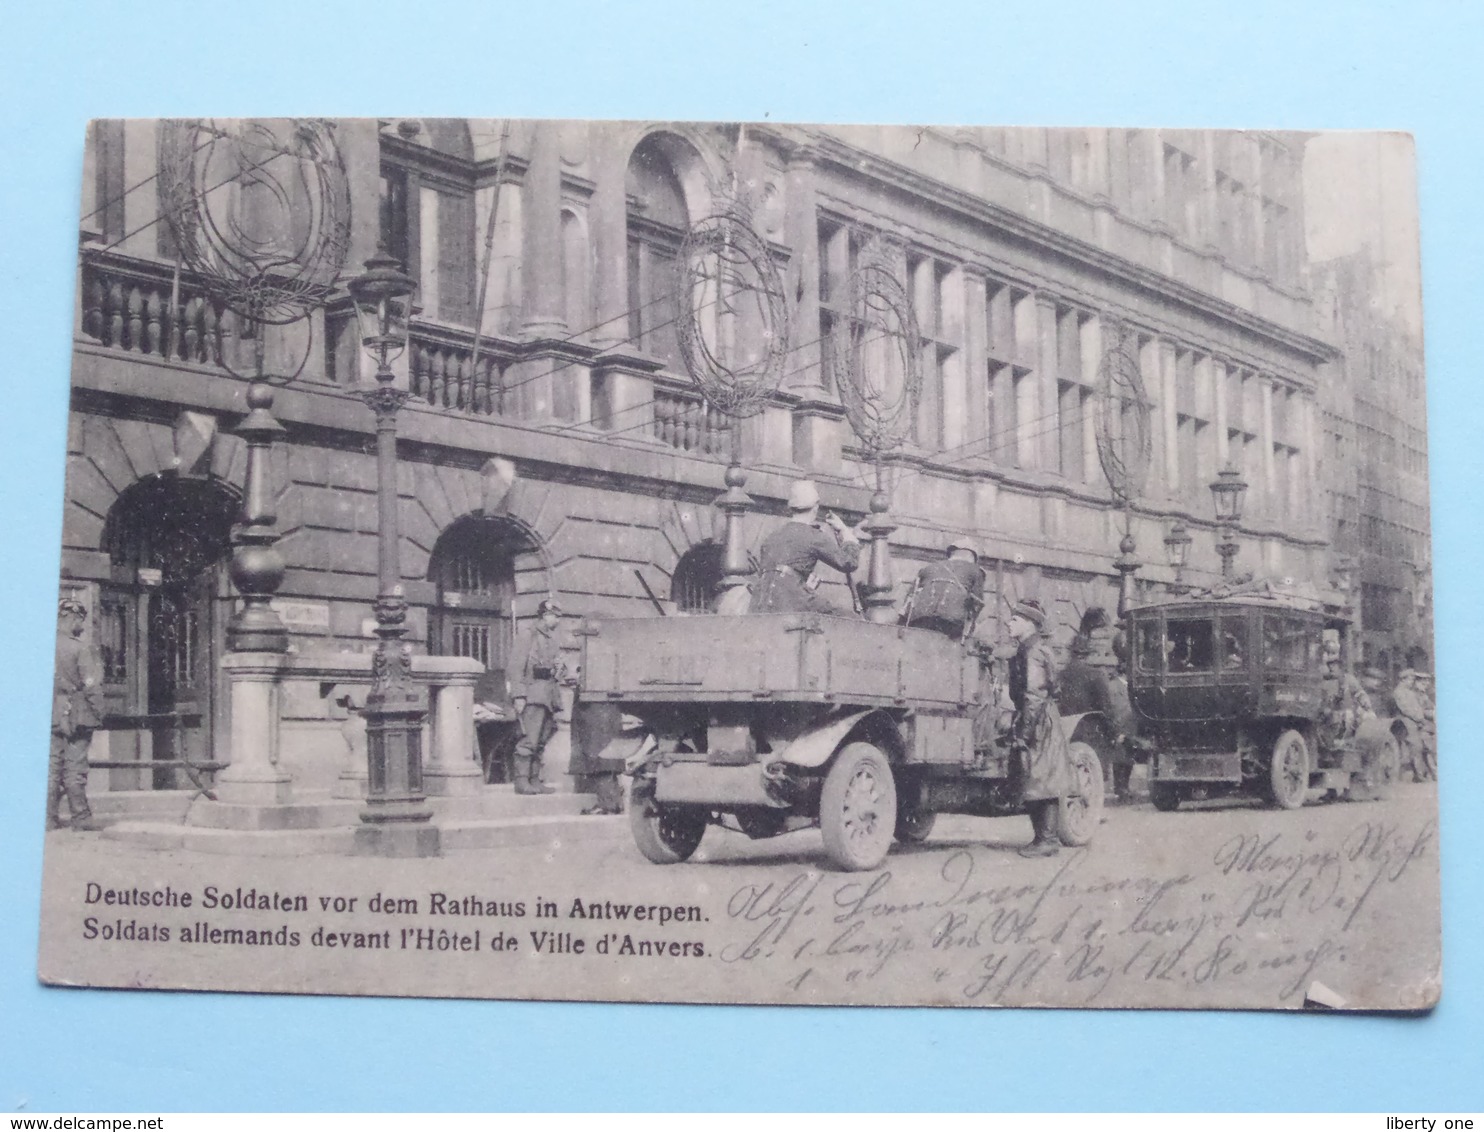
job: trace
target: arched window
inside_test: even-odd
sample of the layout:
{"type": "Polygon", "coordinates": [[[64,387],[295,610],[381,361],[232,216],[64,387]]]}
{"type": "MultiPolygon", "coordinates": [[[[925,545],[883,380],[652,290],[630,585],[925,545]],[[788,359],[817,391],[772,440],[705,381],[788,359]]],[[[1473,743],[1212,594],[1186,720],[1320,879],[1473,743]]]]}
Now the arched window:
{"type": "Polygon", "coordinates": [[[670,368],[679,368],[680,360],[675,322],[678,315],[673,298],[675,261],[689,219],[682,184],[665,149],[681,144],[676,138],[650,134],[634,150],[627,165],[626,190],[630,204],[627,218],[629,336],[641,349],[662,359],[670,368]]]}
{"type": "Polygon", "coordinates": [[[708,541],[699,544],[687,551],[678,562],[671,579],[670,596],[680,612],[702,613],[712,611],[723,574],[723,548],[721,544],[708,541]]]}
{"type": "Polygon", "coordinates": [[[561,277],[565,323],[570,334],[579,335],[589,329],[593,321],[591,290],[590,251],[585,223],[574,211],[567,209],[561,213],[561,240],[562,244],[561,277]]]}

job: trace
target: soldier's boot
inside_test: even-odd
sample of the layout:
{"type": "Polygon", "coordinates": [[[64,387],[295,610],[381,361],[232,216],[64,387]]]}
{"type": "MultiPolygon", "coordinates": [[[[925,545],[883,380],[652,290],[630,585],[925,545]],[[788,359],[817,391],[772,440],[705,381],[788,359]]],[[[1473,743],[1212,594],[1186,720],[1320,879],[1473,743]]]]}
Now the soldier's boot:
{"type": "Polygon", "coordinates": [[[71,818],[70,828],[75,831],[98,831],[105,827],[93,817],[86,797],[85,786],[82,782],[70,779],[64,770],[63,782],[68,801],[71,818]]]}
{"type": "Polygon", "coordinates": [[[1059,804],[1056,800],[1031,803],[1029,807],[1034,833],[1033,841],[1019,850],[1019,856],[1030,858],[1048,857],[1058,854],[1060,847],[1057,830],[1057,808],[1059,804]]]}
{"type": "Polygon", "coordinates": [[[530,777],[531,761],[530,756],[517,754],[513,759],[513,776],[514,792],[518,795],[529,795],[537,792],[531,788],[530,777]]]}
{"type": "Polygon", "coordinates": [[[529,793],[544,795],[556,793],[556,788],[542,780],[542,761],[540,756],[532,756],[529,777],[529,793]]]}
{"type": "Polygon", "coordinates": [[[65,823],[60,818],[60,805],[63,795],[63,791],[59,774],[53,771],[49,775],[48,781],[46,829],[49,831],[63,828],[65,823]]]}

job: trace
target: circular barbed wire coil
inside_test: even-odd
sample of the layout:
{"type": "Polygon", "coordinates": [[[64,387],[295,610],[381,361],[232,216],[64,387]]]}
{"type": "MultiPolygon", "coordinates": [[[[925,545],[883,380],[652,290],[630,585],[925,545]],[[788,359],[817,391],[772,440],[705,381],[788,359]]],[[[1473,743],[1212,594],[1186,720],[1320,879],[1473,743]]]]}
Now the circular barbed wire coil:
{"type": "Polygon", "coordinates": [[[1148,475],[1152,451],[1151,406],[1141,375],[1138,361],[1129,348],[1127,336],[1121,327],[1113,327],[1111,334],[1113,339],[1100,360],[1095,391],[1096,404],[1095,435],[1098,457],[1111,491],[1122,504],[1128,505],[1143,492],[1148,475]]]}
{"type": "Polygon", "coordinates": [[[848,282],[848,318],[838,321],[832,331],[833,379],[849,421],[864,449],[876,456],[906,442],[915,425],[922,386],[919,331],[912,301],[885,253],[865,253],[848,282]]]}
{"type": "Polygon", "coordinates": [[[330,123],[316,119],[175,119],[162,122],[158,166],[161,207],[183,265],[198,277],[202,286],[238,315],[264,324],[285,325],[301,320],[329,297],[348,256],[351,211],[349,181],[330,123]]]}
{"type": "Polygon", "coordinates": [[[710,213],[688,227],[677,258],[675,291],[678,342],[685,367],[709,404],[730,417],[743,418],[760,411],[782,376],[789,340],[789,310],[782,279],[770,248],[752,226],[748,210],[738,201],[721,198],[710,213]]]}

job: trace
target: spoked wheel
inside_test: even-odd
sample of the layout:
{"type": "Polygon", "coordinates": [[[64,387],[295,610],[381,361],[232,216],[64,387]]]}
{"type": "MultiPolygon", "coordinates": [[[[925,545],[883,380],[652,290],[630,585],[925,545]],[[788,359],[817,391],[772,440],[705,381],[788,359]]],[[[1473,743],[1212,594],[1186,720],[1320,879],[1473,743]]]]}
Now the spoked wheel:
{"type": "Polygon", "coordinates": [[[1286,730],[1279,735],[1274,745],[1269,771],[1268,798],[1277,807],[1291,810],[1300,808],[1304,802],[1309,788],[1310,768],[1310,756],[1307,742],[1303,734],[1296,730],[1286,730]]]}
{"type": "Polygon", "coordinates": [[[837,755],[825,779],[820,796],[820,824],[826,852],[833,863],[848,872],[875,868],[884,860],[890,847],[897,821],[897,795],[893,772],[884,753],[870,743],[856,742],[848,745],[837,755]]]}
{"type": "Polygon", "coordinates": [[[1062,799],[1060,808],[1059,835],[1063,844],[1072,847],[1082,846],[1090,843],[1102,818],[1105,791],[1102,764],[1094,748],[1084,741],[1072,741],[1068,746],[1068,763],[1072,787],[1062,799]]]}
{"type": "Polygon", "coordinates": [[[639,850],[650,861],[659,864],[673,864],[685,861],[696,851],[704,835],[708,816],[706,811],[695,807],[664,804],[655,801],[653,784],[635,783],[628,810],[632,835],[639,850]]]}
{"type": "Polygon", "coordinates": [[[1154,782],[1149,784],[1150,799],[1156,810],[1163,812],[1171,812],[1177,809],[1182,799],[1180,789],[1177,784],[1168,782],[1154,782]]]}

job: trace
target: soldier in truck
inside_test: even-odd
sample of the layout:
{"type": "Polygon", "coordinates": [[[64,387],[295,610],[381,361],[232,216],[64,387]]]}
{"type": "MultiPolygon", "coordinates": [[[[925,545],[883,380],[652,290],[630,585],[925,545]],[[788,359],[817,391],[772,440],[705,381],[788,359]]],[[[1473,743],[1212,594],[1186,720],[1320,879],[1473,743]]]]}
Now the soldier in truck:
{"type": "Polygon", "coordinates": [[[787,500],[791,518],[767,537],[760,548],[759,561],[760,578],[752,600],[751,613],[813,612],[842,616],[849,615],[816,593],[814,573],[818,564],[823,563],[849,574],[859,565],[860,543],[858,534],[830,511],[820,523],[820,499],[816,485],[811,480],[799,480],[793,484],[787,500]]]}

